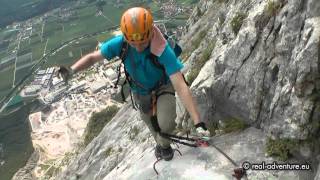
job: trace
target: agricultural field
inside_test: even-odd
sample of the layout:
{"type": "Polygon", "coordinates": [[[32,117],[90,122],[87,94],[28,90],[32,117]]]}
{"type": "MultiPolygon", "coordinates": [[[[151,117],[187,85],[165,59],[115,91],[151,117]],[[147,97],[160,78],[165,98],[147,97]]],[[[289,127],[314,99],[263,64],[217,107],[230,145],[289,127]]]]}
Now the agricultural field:
{"type": "Polygon", "coordinates": [[[40,15],[52,9],[54,9],[61,6],[66,4],[70,4],[70,1],[60,0],[27,0],[29,1],[23,0],[1,0],[0,13],[1,18],[0,19],[0,27],[4,27],[14,22],[26,20],[35,16],[40,15]]]}
{"type": "Polygon", "coordinates": [[[0,72],[1,73],[0,78],[0,85],[1,83],[0,89],[0,93],[7,90],[8,88],[9,90],[12,86],[13,76],[13,67],[9,67],[11,68],[5,69],[5,70],[0,72]]]}
{"type": "MultiPolygon", "coordinates": [[[[106,31],[109,28],[119,24],[119,20],[122,14],[127,8],[135,6],[143,6],[151,9],[154,15],[155,20],[163,19],[163,14],[160,10],[160,6],[159,1],[137,1],[127,0],[123,1],[119,4],[115,5],[115,0],[109,1],[102,1],[98,6],[98,1],[94,0],[81,0],[77,1],[69,1],[58,8],[47,12],[40,16],[36,16],[25,22],[16,23],[16,26],[8,29],[4,28],[0,29],[0,64],[2,59],[9,55],[15,54],[19,57],[31,53],[31,60],[35,62],[39,61],[43,56],[60,47],[65,43],[76,38],[80,38],[66,46],[49,57],[43,67],[43,68],[60,65],[69,65],[85,54],[95,49],[96,45],[100,42],[104,41],[112,36],[111,32],[106,31]],[[97,35],[86,38],[80,39],[81,35],[97,33],[97,35]],[[19,44],[19,50],[16,49],[19,44]]],[[[190,13],[181,13],[167,23],[167,27],[174,28],[178,26],[183,26],[190,13]]],[[[13,77],[5,79],[0,79],[0,95],[6,89],[11,89],[13,77]]],[[[176,2],[179,6],[192,8],[192,4],[199,0],[177,0],[176,2]]],[[[17,82],[30,72],[30,67],[24,69],[17,71],[15,82],[17,82]]],[[[24,7],[41,3],[40,1],[48,1],[46,0],[34,0],[28,4],[23,0],[24,7]]],[[[0,71],[0,78],[3,73],[13,74],[14,66],[5,71],[0,71]]],[[[21,0],[12,0],[17,4],[22,2],[21,0]]],[[[21,4],[17,7],[21,8],[21,4]]]]}
{"type": "MultiPolygon", "coordinates": [[[[85,54],[95,49],[98,42],[102,42],[113,36],[112,32],[108,31],[108,28],[119,24],[120,16],[128,7],[139,6],[143,6],[151,9],[155,20],[163,20],[165,16],[160,8],[164,2],[168,2],[170,0],[142,0],[138,1],[130,0],[121,0],[118,4],[114,3],[119,0],[1,0],[0,15],[0,102],[5,97],[9,97],[8,94],[12,94],[12,90],[21,80],[26,78],[31,72],[32,65],[40,62],[44,55],[47,55],[46,62],[42,64],[41,69],[54,66],[71,64],[85,54]],[[80,38],[86,34],[94,34],[92,37],[80,38]],[[57,50],[52,54],[53,50],[57,50]]],[[[2,126],[5,122],[16,123],[10,130],[14,133],[3,132],[1,143],[11,144],[7,148],[6,161],[5,165],[0,168],[1,179],[10,179],[13,173],[20,167],[24,165],[32,150],[32,146],[26,148],[26,143],[30,141],[28,134],[29,126],[20,122],[28,123],[25,120],[32,105],[27,105],[6,119],[2,119],[2,126]],[[20,126],[18,130],[17,122],[20,126]]],[[[191,11],[187,11],[171,17],[166,26],[173,28],[179,26],[183,26],[191,11]]],[[[199,0],[176,0],[176,4],[182,7],[192,8],[192,3],[199,0]]],[[[27,82],[33,80],[31,75],[27,82]]]]}

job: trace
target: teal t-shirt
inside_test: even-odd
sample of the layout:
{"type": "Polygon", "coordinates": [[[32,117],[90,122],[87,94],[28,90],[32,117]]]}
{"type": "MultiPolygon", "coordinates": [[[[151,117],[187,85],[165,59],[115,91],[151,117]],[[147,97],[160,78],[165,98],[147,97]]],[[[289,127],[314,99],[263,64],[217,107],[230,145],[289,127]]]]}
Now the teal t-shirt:
{"type": "MultiPolygon", "coordinates": [[[[148,57],[149,57],[150,53],[150,47],[146,48],[143,52],[137,52],[135,48],[134,48],[129,45],[128,53],[126,59],[124,63],[125,67],[131,78],[140,85],[144,86],[143,87],[135,85],[130,88],[133,92],[144,95],[148,94],[151,89],[160,81],[163,75],[162,70],[155,66],[148,57]]],[[[179,71],[184,67],[180,60],[176,56],[174,52],[168,43],[167,43],[165,48],[162,54],[157,59],[159,63],[163,65],[165,69],[166,75],[165,80],[168,84],[169,80],[169,76],[179,71]]],[[[120,55],[121,46],[124,39],[122,35],[116,36],[109,40],[103,43],[100,48],[101,54],[108,60],[120,55]]]]}

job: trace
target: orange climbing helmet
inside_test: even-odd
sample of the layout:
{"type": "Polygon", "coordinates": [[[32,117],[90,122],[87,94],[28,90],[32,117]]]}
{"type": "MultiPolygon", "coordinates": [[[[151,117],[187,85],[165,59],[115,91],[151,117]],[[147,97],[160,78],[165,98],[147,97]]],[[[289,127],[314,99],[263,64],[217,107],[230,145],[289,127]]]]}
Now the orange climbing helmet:
{"type": "Polygon", "coordinates": [[[151,12],[144,8],[140,7],[134,7],[125,11],[121,19],[121,30],[125,38],[129,43],[131,42],[144,43],[151,39],[152,32],[153,26],[153,18],[151,14],[151,12]]]}

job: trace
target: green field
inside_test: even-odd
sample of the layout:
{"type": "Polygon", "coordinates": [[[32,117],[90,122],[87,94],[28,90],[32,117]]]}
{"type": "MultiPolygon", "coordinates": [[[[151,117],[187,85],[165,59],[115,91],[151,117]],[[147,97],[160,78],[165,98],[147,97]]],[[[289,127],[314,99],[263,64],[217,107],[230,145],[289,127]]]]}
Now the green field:
{"type": "Polygon", "coordinates": [[[177,0],[178,3],[181,4],[188,6],[194,4],[198,2],[200,0],[177,0]]]}
{"type": "MultiPolygon", "coordinates": [[[[61,11],[57,10],[56,13],[49,15],[44,23],[35,23],[33,26],[33,30],[30,39],[20,42],[19,56],[29,52],[33,53],[32,58],[36,60],[40,59],[44,53],[47,53],[69,40],[80,36],[84,34],[88,34],[96,32],[100,32],[106,30],[107,28],[118,24],[121,15],[126,8],[136,5],[142,5],[151,9],[154,13],[155,19],[161,18],[163,16],[159,11],[159,4],[149,1],[150,3],[132,2],[131,0],[127,0],[125,5],[117,8],[106,3],[103,7],[103,15],[98,16],[95,1],[91,3],[86,3],[75,6],[69,5],[64,8],[69,8],[68,13],[64,13],[67,11],[61,11]],[[66,19],[61,17],[65,15],[63,14],[68,14],[66,19]],[[42,26],[43,28],[43,34],[42,31],[42,26]]],[[[181,14],[168,24],[169,27],[173,27],[179,25],[184,25],[185,21],[189,16],[186,14],[181,14]]],[[[192,3],[197,2],[197,0],[178,0],[177,2],[185,6],[191,6],[192,3]]],[[[68,58],[66,53],[66,57],[61,53],[55,58],[57,62],[62,62],[68,58]]],[[[17,43],[16,41],[12,41],[7,48],[10,53],[16,47],[17,43]]],[[[94,40],[99,41],[103,41],[106,39],[100,35],[97,37],[93,37],[89,42],[94,40]]],[[[10,35],[10,39],[15,39],[16,34],[13,30],[10,35]]],[[[33,2],[23,4],[26,6],[38,2],[35,0],[33,2]]],[[[0,38],[4,36],[5,33],[0,33],[0,38]]],[[[4,57],[4,53],[0,53],[0,57],[4,57]]],[[[94,47],[90,43],[89,47],[94,47]]],[[[20,2],[19,0],[15,0],[15,2],[20,2]]],[[[71,51],[68,49],[67,53],[71,51]]],[[[108,38],[108,35],[104,36],[108,38]]]]}
{"type": "Polygon", "coordinates": [[[30,69],[30,65],[29,67],[23,68],[17,71],[16,70],[15,84],[19,83],[23,77],[24,78],[29,72],[30,74],[31,67],[30,69]]]}
{"type": "MultiPolygon", "coordinates": [[[[69,65],[78,59],[83,55],[94,50],[98,42],[103,42],[113,35],[109,32],[105,32],[109,27],[119,24],[119,19],[124,10],[130,7],[141,5],[151,9],[155,20],[163,19],[163,14],[160,10],[160,5],[150,0],[144,0],[144,5],[137,1],[128,0],[119,7],[112,6],[116,0],[105,0],[106,4],[103,7],[103,16],[96,16],[97,9],[95,0],[90,3],[86,3],[90,0],[11,0],[1,0],[0,13],[1,17],[0,21],[0,25],[6,23],[5,21],[17,22],[20,20],[24,20],[32,16],[33,17],[32,28],[32,33],[30,37],[20,42],[20,48],[17,54],[28,59],[32,58],[32,61],[37,62],[46,54],[75,38],[79,38],[85,34],[97,32],[101,32],[100,34],[88,38],[76,40],[55,53],[54,55],[48,57],[47,61],[42,65],[42,69],[53,66],[62,65],[69,65]],[[56,10],[49,12],[44,10],[49,6],[49,10],[62,5],[64,10],[56,10]],[[32,56],[23,56],[32,51],[32,56]],[[46,16],[42,16],[44,12],[48,12],[46,16]],[[37,9],[37,7],[42,7],[42,9],[37,9]],[[7,18],[14,18],[13,20],[7,18]]],[[[24,106],[21,110],[11,114],[10,117],[0,117],[1,121],[1,137],[0,141],[5,144],[6,150],[6,163],[0,169],[0,173],[1,179],[10,179],[15,171],[24,165],[31,152],[32,148],[29,135],[29,129],[21,129],[29,126],[20,122],[29,122],[25,119],[29,113],[29,106],[24,106]],[[12,125],[12,128],[7,128],[5,123],[12,124],[16,123],[22,127],[18,130],[16,125],[12,125]]],[[[4,42],[0,48],[0,61],[9,55],[8,53],[13,53],[17,45],[18,33],[17,29],[11,28],[5,29],[3,25],[0,31],[0,41],[4,42]]],[[[0,72],[0,100],[4,97],[9,94],[12,87],[14,75],[13,76],[14,67],[12,66],[0,72]]],[[[178,25],[183,25],[190,14],[186,13],[173,18],[166,26],[174,28],[178,25]]],[[[27,67],[17,71],[15,83],[26,77],[24,76],[30,73],[31,67],[27,67]]],[[[199,0],[177,0],[177,3],[181,4],[186,7],[192,6],[192,3],[199,0]]],[[[33,78],[31,76],[27,82],[33,78]]]]}
{"type": "Polygon", "coordinates": [[[0,92],[5,91],[11,88],[12,87],[13,75],[13,66],[3,71],[0,71],[0,84],[1,84],[0,88],[0,92]]]}
{"type": "Polygon", "coordinates": [[[4,27],[14,22],[23,21],[38,15],[40,15],[52,9],[65,5],[70,4],[70,1],[60,0],[27,0],[29,1],[23,0],[1,0],[0,13],[1,18],[0,19],[0,27],[4,27]]]}
{"type": "Polygon", "coordinates": [[[0,40],[4,40],[12,38],[16,36],[18,32],[17,30],[13,29],[8,30],[6,29],[2,29],[0,32],[0,40]]]}
{"type": "Polygon", "coordinates": [[[7,54],[6,50],[2,51],[0,53],[0,62],[1,60],[1,59],[7,56],[7,54]]]}
{"type": "Polygon", "coordinates": [[[83,55],[94,50],[97,44],[97,40],[90,38],[91,39],[86,39],[77,41],[71,44],[67,47],[62,49],[61,51],[57,52],[54,56],[50,57],[45,65],[45,67],[48,67],[62,65],[70,65],[74,62],[81,57],[81,53],[83,55]]]}
{"type": "MultiPolygon", "coordinates": [[[[69,3],[63,7],[69,10],[56,10],[45,17],[42,22],[38,20],[32,24],[32,35],[27,39],[20,42],[20,48],[17,55],[23,55],[32,51],[32,60],[37,61],[41,59],[44,54],[48,54],[50,51],[59,47],[64,43],[81,36],[87,34],[106,31],[110,27],[119,24],[119,20],[123,12],[129,7],[140,5],[151,9],[155,20],[163,18],[163,14],[159,11],[160,5],[152,1],[148,1],[149,3],[140,4],[142,3],[140,2],[129,0],[121,6],[115,7],[107,2],[103,7],[102,15],[97,15],[97,9],[95,1],[91,3],[79,3],[76,5],[69,3]]],[[[105,32],[93,37],[79,40],[65,47],[48,58],[47,62],[43,66],[43,68],[60,65],[69,65],[73,63],[83,55],[94,50],[98,42],[102,42],[111,37],[110,32],[105,32]]],[[[17,45],[17,39],[18,31],[11,29],[0,29],[0,40],[11,40],[7,47],[8,52],[12,52],[17,45]]],[[[183,25],[190,14],[185,13],[177,16],[172,20],[166,24],[168,28],[174,28],[179,25],[183,25]]],[[[1,76],[4,72],[0,72],[0,90],[6,90],[12,83],[12,78],[1,78],[1,76]]],[[[193,3],[198,2],[198,0],[179,0],[176,2],[183,6],[188,7],[193,6],[193,3]]],[[[17,73],[17,80],[22,78],[27,73],[22,71],[17,73]]],[[[0,53],[0,59],[8,55],[4,48],[0,53]]],[[[34,0],[28,3],[24,2],[24,6],[28,6],[33,3],[37,3],[38,0],[34,0]]],[[[5,73],[9,74],[13,74],[13,69],[9,68],[5,73]]],[[[22,2],[18,0],[14,0],[14,2],[22,2]]]]}
{"type": "Polygon", "coordinates": [[[108,6],[104,6],[104,10],[103,14],[110,19],[110,21],[102,16],[96,16],[96,6],[87,6],[80,9],[77,9],[72,16],[70,21],[58,22],[62,20],[56,19],[57,20],[52,19],[52,22],[47,23],[45,26],[45,30],[44,34],[46,39],[48,38],[49,40],[48,44],[47,49],[53,49],[67,40],[86,34],[103,31],[119,22],[117,22],[120,17],[123,10],[108,6]],[[64,28],[64,32],[63,30],[62,26],[64,28]]]}

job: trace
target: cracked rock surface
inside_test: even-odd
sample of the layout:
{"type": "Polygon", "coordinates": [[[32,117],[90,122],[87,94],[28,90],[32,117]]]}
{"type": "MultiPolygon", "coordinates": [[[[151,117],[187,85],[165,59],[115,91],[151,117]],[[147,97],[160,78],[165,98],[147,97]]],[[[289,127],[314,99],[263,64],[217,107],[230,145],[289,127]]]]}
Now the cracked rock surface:
{"type": "MultiPolygon", "coordinates": [[[[211,141],[232,157],[239,164],[247,160],[258,163],[262,161],[271,162],[277,160],[265,155],[266,138],[285,138],[303,141],[312,138],[318,139],[320,132],[320,77],[319,73],[320,55],[320,2],[316,0],[281,0],[213,1],[201,0],[195,8],[185,28],[185,32],[181,39],[180,43],[187,53],[184,71],[188,74],[210,45],[214,44],[211,54],[197,77],[193,82],[191,87],[198,104],[202,120],[208,122],[216,122],[231,118],[238,119],[245,122],[251,127],[241,132],[234,133],[213,137],[211,141]],[[238,24],[239,32],[234,32],[231,22],[240,13],[244,16],[243,22],[238,24]],[[195,40],[201,36],[200,42],[195,40]],[[276,3],[271,7],[270,2],[276,3]]],[[[60,179],[186,179],[190,177],[206,179],[231,179],[232,164],[228,161],[212,147],[205,149],[192,149],[182,146],[183,157],[176,155],[172,162],[165,162],[158,164],[161,175],[157,177],[153,171],[152,166],[154,161],[153,152],[154,143],[146,127],[139,118],[137,113],[127,104],[93,141],[59,177],[60,179]],[[131,129],[135,128],[139,129],[139,133],[135,134],[131,129]]],[[[248,175],[252,178],[261,179],[273,178],[278,179],[319,179],[319,166],[319,148],[311,149],[307,147],[302,147],[299,153],[302,158],[293,158],[288,162],[300,162],[306,160],[312,165],[312,171],[249,171],[248,175]]],[[[178,116],[176,120],[178,127],[186,128],[192,125],[179,101],[177,110],[178,116]]]]}
{"type": "Polygon", "coordinates": [[[190,68],[201,56],[201,51],[207,47],[210,42],[214,41],[215,45],[210,57],[192,85],[193,92],[199,103],[203,119],[209,121],[231,117],[243,120],[249,124],[262,129],[271,136],[278,138],[290,138],[304,140],[319,133],[320,105],[319,98],[320,82],[319,67],[320,21],[319,12],[314,10],[320,3],[314,0],[302,1],[272,1],[279,4],[278,9],[271,15],[268,9],[270,1],[230,1],[226,4],[215,2],[208,5],[206,1],[201,1],[199,6],[203,12],[202,17],[191,16],[189,31],[184,34],[181,41],[183,47],[188,47],[196,30],[200,31],[203,27],[207,28],[207,34],[200,44],[189,57],[186,67],[190,68]],[[247,14],[237,35],[230,30],[230,22],[239,11],[247,14]],[[223,14],[225,20],[221,23],[218,19],[223,14]],[[212,8],[218,12],[212,13],[212,8]]]}

